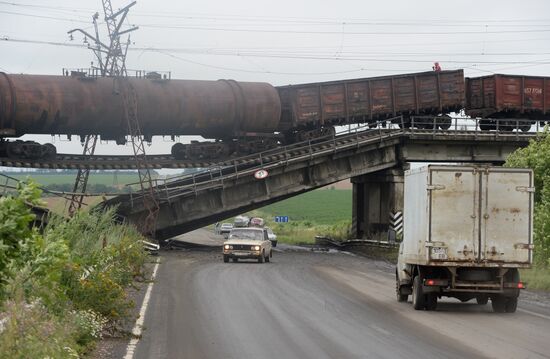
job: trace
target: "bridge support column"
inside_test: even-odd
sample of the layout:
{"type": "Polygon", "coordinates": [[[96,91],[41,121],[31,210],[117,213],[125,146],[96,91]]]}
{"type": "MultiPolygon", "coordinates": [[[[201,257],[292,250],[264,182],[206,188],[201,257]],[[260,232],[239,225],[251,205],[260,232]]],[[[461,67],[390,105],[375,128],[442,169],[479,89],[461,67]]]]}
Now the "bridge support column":
{"type": "Polygon", "coordinates": [[[403,169],[391,169],[352,178],[353,188],[352,235],[358,239],[387,240],[390,223],[390,217],[403,212],[403,202],[404,186],[403,169]]]}

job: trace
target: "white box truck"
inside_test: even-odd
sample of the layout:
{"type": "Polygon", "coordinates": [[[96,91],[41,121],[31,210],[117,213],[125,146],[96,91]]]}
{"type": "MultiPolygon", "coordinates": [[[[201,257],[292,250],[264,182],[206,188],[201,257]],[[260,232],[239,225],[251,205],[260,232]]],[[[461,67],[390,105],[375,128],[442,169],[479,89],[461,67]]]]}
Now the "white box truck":
{"type": "Polygon", "coordinates": [[[396,274],[397,301],[406,301],[411,294],[414,309],[436,310],[438,298],[444,296],[455,297],[462,301],[476,299],[479,304],[486,304],[490,298],[494,312],[515,312],[520,289],[525,288],[519,277],[519,268],[530,268],[532,261],[532,234],[534,198],[533,175],[532,170],[494,167],[455,166],[432,165],[405,172],[404,193],[404,237],[400,245],[396,274]]]}

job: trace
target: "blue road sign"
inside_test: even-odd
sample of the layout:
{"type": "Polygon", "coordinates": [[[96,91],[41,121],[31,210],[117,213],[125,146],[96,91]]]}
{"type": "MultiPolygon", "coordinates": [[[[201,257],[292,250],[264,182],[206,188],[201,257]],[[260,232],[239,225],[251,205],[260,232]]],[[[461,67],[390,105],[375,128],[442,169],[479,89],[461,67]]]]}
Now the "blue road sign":
{"type": "Polygon", "coordinates": [[[289,217],[287,216],[275,216],[275,222],[280,223],[284,223],[289,222],[289,217]]]}

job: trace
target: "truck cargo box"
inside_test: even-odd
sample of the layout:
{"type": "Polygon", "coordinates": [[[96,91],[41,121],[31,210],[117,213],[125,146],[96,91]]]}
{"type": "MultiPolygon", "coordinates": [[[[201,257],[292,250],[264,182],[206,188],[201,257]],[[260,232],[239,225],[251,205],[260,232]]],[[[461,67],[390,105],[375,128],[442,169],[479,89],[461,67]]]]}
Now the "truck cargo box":
{"type": "Polygon", "coordinates": [[[532,170],[494,167],[449,166],[431,165],[423,168],[407,171],[405,175],[404,218],[404,238],[401,253],[404,263],[433,266],[508,267],[529,267],[532,260],[532,219],[534,194],[532,170]]]}
{"type": "Polygon", "coordinates": [[[455,71],[427,72],[339,81],[282,86],[277,88],[281,100],[282,112],[279,130],[284,131],[291,128],[348,123],[366,122],[403,115],[437,115],[462,109],[464,105],[464,79],[463,70],[453,70],[455,71]]]}
{"type": "Polygon", "coordinates": [[[550,78],[546,77],[495,74],[494,75],[476,78],[466,78],[466,114],[475,117],[489,117],[493,116],[502,117],[517,117],[518,114],[524,114],[526,118],[537,119],[541,120],[550,115],[550,78]]]}

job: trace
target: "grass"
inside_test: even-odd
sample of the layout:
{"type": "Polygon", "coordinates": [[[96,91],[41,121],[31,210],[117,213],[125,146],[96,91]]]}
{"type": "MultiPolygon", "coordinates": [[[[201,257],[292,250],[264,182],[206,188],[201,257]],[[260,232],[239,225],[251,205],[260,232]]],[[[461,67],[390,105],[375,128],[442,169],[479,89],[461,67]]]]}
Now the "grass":
{"type": "MultiPolygon", "coordinates": [[[[50,173],[31,173],[13,174],[9,175],[19,180],[25,180],[28,176],[36,182],[43,186],[47,186],[53,184],[74,184],[76,176],[76,174],[64,173],[60,174],[50,173]]],[[[94,184],[110,186],[119,186],[130,183],[134,183],[139,181],[138,174],[118,173],[115,179],[115,172],[111,173],[91,173],[88,180],[88,184],[94,184]]]]}
{"type": "Polygon", "coordinates": [[[527,288],[533,290],[539,290],[550,291],[550,268],[545,268],[536,267],[526,270],[521,270],[521,274],[520,276],[521,280],[527,283],[527,288]]]}
{"type": "MultiPolygon", "coordinates": [[[[43,200],[46,204],[46,207],[51,211],[57,214],[63,215],[68,208],[68,201],[67,199],[55,196],[53,197],[44,197],[43,200]]],[[[87,212],[89,209],[103,201],[103,196],[90,196],[84,198],[84,203],[88,205],[83,205],[82,209],[87,212]]]]}
{"type": "Polygon", "coordinates": [[[331,225],[338,222],[351,219],[352,211],[352,190],[324,190],[315,190],[265,207],[261,208],[261,212],[270,217],[279,216],[289,216],[290,222],[302,221],[309,222],[313,224],[320,224],[331,225]]]}
{"type": "MultiPolygon", "coordinates": [[[[278,236],[278,240],[282,243],[297,245],[306,244],[315,244],[315,235],[325,235],[337,239],[346,239],[351,221],[352,195],[352,190],[321,189],[309,192],[259,209],[245,214],[250,217],[262,217],[278,236]],[[289,216],[289,223],[276,223],[274,216],[289,216]]],[[[222,222],[233,222],[233,217],[222,222]]]]}

